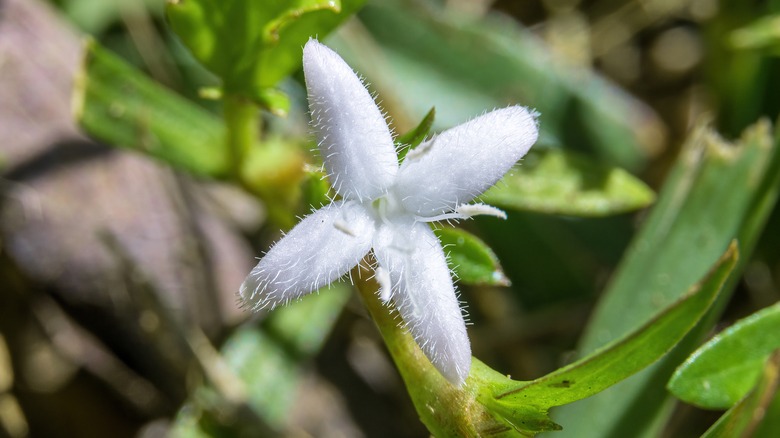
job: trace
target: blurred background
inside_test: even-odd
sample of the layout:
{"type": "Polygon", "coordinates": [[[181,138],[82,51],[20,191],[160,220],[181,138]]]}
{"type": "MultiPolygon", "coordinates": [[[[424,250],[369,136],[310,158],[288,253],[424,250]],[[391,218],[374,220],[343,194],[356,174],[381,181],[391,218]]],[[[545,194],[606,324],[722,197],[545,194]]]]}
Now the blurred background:
{"type": "MultiPolygon", "coordinates": [[[[88,35],[175,92],[217,114],[219,103],[199,97],[199,88],[216,85],[216,79],[194,60],[164,21],[164,0],[1,0],[0,5],[0,371],[0,433],[9,436],[236,436],[427,437],[378,333],[347,282],[270,315],[250,315],[237,308],[235,292],[264,249],[280,236],[280,227],[263,203],[234,185],[194,177],[134,151],[116,149],[82,135],[71,113],[71,91],[82,62],[83,38],[88,35]]],[[[325,40],[370,83],[397,132],[407,132],[435,106],[435,131],[452,126],[492,108],[518,103],[541,112],[541,148],[571,148],[602,164],[620,166],[659,190],[688,136],[697,125],[710,121],[726,139],[733,139],[762,117],[776,121],[780,108],[780,2],[723,0],[528,0],[372,1],[325,40]]],[[[640,211],[591,219],[513,211],[507,221],[481,219],[462,224],[493,247],[512,286],[461,287],[473,324],[468,328],[475,357],[518,380],[532,380],[569,362],[588,318],[646,212],[640,211]]],[[[772,212],[718,328],[780,299],[780,237],[775,232],[780,216],[772,212]]],[[[265,134],[291,139],[305,157],[309,150],[305,91],[300,71],[280,85],[292,99],[287,118],[263,113],[265,134]]],[[[720,414],[679,405],[677,415],[663,433],[668,436],[699,436],[720,414]]],[[[306,214],[308,205],[302,201],[293,213],[306,214]]]]}

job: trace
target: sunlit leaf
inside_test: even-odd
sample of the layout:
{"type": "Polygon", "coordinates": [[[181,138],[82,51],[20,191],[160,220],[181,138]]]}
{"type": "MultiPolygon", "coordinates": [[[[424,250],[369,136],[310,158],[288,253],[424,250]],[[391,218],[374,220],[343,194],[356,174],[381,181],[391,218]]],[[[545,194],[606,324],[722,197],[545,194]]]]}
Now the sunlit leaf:
{"type": "Polygon", "coordinates": [[[445,253],[449,253],[448,264],[460,281],[467,284],[484,285],[498,285],[507,286],[509,282],[504,273],[497,258],[491,249],[481,239],[462,229],[456,228],[439,228],[434,230],[444,249],[445,253]]]}
{"type": "Polygon", "coordinates": [[[280,80],[300,67],[302,56],[302,47],[309,38],[316,37],[322,38],[360,7],[366,0],[296,0],[292,1],[272,0],[171,0],[168,5],[166,11],[171,27],[200,62],[222,79],[225,94],[240,94],[250,98],[274,112],[284,113],[289,105],[286,99],[280,97],[280,91],[270,91],[280,80]]]}
{"type": "Polygon", "coordinates": [[[668,385],[669,390],[676,396],[684,401],[703,407],[717,409],[727,409],[745,396],[754,386],[767,359],[773,351],[780,348],[780,302],[739,321],[729,328],[719,334],[692,354],[690,358],[676,370],[668,385]]]}
{"type": "Polygon", "coordinates": [[[480,197],[484,202],[503,208],[538,212],[542,213],[578,216],[602,216],[630,211],[648,206],[655,198],[654,192],[638,179],[622,169],[598,164],[581,155],[561,150],[547,150],[541,149],[530,153],[498,183],[480,197]]]}

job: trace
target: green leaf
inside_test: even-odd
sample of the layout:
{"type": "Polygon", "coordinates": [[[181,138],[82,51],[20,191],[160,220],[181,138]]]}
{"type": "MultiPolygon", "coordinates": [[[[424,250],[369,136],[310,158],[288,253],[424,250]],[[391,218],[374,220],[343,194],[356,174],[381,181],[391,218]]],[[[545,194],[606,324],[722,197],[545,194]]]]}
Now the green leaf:
{"type": "Polygon", "coordinates": [[[288,96],[284,93],[276,89],[268,88],[259,91],[256,96],[256,99],[260,105],[268,110],[275,115],[283,117],[288,114],[290,107],[290,101],[288,96]]]}
{"type": "Polygon", "coordinates": [[[686,402],[706,408],[723,409],[731,407],[749,392],[759,378],[765,362],[773,351],[780,348],[780,302],[737,322],[731,327],[719,334],[696,351],[675,372],[668,384],[668,389],[677,397],[686,402]]]}
{"type": "Polygon", "coordinates": [[[577,216],[605,216],[639,209],[647,206],[655,200],[655,194],[645,184],[622,169],[595,163],[583,156],[569,151],[540,149],[530,152],[522,161],[491,189],[481,196],[482,201],[503,208],[553,214],[577,216]]]}
{"type": "Polygon", "coordinates": [[[462,229],[456,228],[438,228],[433,230],[441,242],[445,252],[449,254],[448,265],[459,280],[467,284],[482,285],[495,285],[508,286],[509,282],[502,269],[499,261],[491,249],[481,239],[462,229]]]}
{"type": "MultiPolygon", "coordinates": [[[[747,130],[736,144],[729,144],[706,126],[696,128],[687,142],[660,193],[658,201],[628,250],[588,325],[580,346],[581,354],[585,354],[634,329],[648,319],[661,307],[678,299],[680,289],[696,281],[733,238],[737,237],[742,255],[749,255],[777,198],[780,181],[780,130],[773,141],[769,122],[762,121],[747,130]]],[[[700,343],[703,337],[714,324],[730,296],[734,282],[743,266],[742,261],[709,316],[663,360],[629,379],[589,399],[563,407],[555,412],[555,419],[577,432],[570,435],[580,438],[611,436],[657,437],[672,411],[667,409],[672,401],[665,387],[674,370],[700,343]]]]}
{"type": "Polygon", "coordinates": [[[432,107],[430,110],[416,127],[410,131],[402,135],[398,136],[395,140],[395,145],[398,150],[398,159],[400,163],[409,151],[419,145],[429,134],[435,118],[435,107],[432,107]]]}
{"type": "Polygon", "coordinates": [[[73,108],[76,119],[84,130],[95,138],[114,145],[137,150],[195,174],[217,177],[225,175],[228,171],[227,156],[221,148],[225,134],[224,125],[210,113],[159,85],[119,58],[102,48],[92,40],[87,40],[83,68],[76,80],[73,95],[73,108]]]}
{"type": "Polygon", "coordinates": [[[305,170],[306,174],[302,184],[303,198],[303,204],[310,206],[320,206],[328,203],[333,196],[334,196],[325,172],[320,168],[313,168],[313,166],[306,166],[305,170]]]}
{"type": "MultiPolygon", "coordinates": [[[[546,415],[550,408],[574,402],[596,394],[643,369],[660,358],[674,347],[696,324],[712,305],[735,266],[738,258],[737,243],[732,243],[727,251],[704,279],[692,287],[687,295],[660,313],[638,330],[607,345],[586,357],[531,382],[507,385],[488,397],[483,396],[482,401],[490,409],[510,418],[514,412],[535,410],[546,415]]],[[[522,418],[509,420],[514,423],[522,418]]]]}
{"type": "Polygon", "coordinates": [[[408,332],[399,326],[391,314],[375,296],[376,287],[365,280],[358,281],[358,288],[381,332],[399,369],[419,415],[434,436],[497,436],[508,437],[531,436],[540,432],[561,429],[547,414],[551,407],[573,402],[592,395],[635,373],[661,357],[691,330],[712,305],[737,262],[737,244],[733,243],[708,275],[690,289],[689,293],[677,302],[660,312],[655,318],[633,333],[614,342],[588,357],[531,382],[515,382],[472,357],[472,369],[463,388],[456,388],[446,381],[427,359],[408,332]]]}
{"type": "Polygon", "coordinates": [[[280,80],[300,67],[302,56],[301,48],[310,37],[322,38],[358,9],[366,0],[170,0],[165,11],[172,28],[200,62],[222,79],[225,94],[239,94],[252,99],[275,112],[283,112],[288,103],[279,97],[280,91],[270,91],[280,80]]]}
{"type": "Polygon", "coordinates": [[[720,438],[743,437],[771,438],[780,435],[780,390],[780,349],[767,360],[760,375],[760,379],[750,393],[728,411],[709,429],[703,434],[701,438],[720,438]]]}

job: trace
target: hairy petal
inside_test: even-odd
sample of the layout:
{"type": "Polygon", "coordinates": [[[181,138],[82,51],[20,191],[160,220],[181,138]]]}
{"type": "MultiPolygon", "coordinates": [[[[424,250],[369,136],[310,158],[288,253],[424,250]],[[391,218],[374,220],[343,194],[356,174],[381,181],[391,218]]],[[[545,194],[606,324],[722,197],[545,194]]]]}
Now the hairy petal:
{"type": "Polygon", "coordinates": [[[431,216],[454,210],[458,205],[467,203],[497,182],[534,144],[538,136],[538,129],[535,115],[523,107],[513,106],[494,111],[443,132],[422,144],[412,153],[408,154],[398,174],[397,191],[407,209],[421,216],[431,216]]]}
{"type": "Polygon", "coordinates": [[[370,249],[375,232],[373,220],[362,206],[355,201],[335,202],[324,207],[305,218],[274,246],[268,252],[251,272],[242,285],[239,293],[242,304],[254,310],[276,307],[329,284],[343,275],[366,255],[370,249]]]}
{"type": "Polygon", "coordinates": [[[443,251],[438,240],[426,224],[420,223],[384,224],[378,231],[374,244],[374,252],[380,267],[389,272],[392,286],[391,298],[399,312],[406,326],[431,363],[454,385],[461,386],[468,375],[471,362],[471,351],[464,321],[443,251]]]}
{"type": "Polygon", "coordinates": [[[304,47],[303,63],[313,127],[319,141],[319,148],[334,189],[345,198],[360,199],[373,199],[385,191],[393,182],[398,169],[397,158],[391,134],[381,112],[359,78],[347,64],[333,51],[315,40],[310,40],[304,47]]]}

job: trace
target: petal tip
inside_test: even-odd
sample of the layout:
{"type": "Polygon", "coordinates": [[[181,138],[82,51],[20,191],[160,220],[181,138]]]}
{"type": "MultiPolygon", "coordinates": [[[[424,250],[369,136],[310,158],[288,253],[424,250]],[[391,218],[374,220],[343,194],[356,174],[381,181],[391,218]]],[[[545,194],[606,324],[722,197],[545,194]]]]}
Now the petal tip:
{"type": "Polygon", "coordinates": [[[459,388],[463,387],[467,378],[469,374],[470,368],[470,355],[469,360],[467,364],[454,364],[446,373],[442,370],[440,370],[445,378],[454,386],[459,388]]]}

